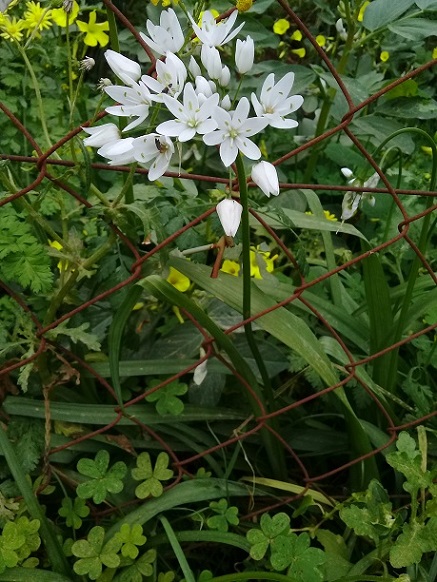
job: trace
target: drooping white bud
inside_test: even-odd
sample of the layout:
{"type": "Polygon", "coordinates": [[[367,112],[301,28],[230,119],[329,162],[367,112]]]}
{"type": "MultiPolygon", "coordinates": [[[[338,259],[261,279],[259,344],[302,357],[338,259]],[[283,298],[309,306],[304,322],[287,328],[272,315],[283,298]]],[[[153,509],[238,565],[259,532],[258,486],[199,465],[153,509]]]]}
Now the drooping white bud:
{"type": "Polygon", "coordinates": [[[239,227],[242,213],[242,206],[237,201],[230,199],[225,199],[216,205],[216,211],[226,236],[234,237],[239,227]]]}
{"type": "Polygon", "coordinates": [[[278,175],[275,167],[270,162],[262,161],[252,166],[251,177],[252,179],[264,193],[268,198],[272,194],[276,196],[280,193],[278,175]]]}

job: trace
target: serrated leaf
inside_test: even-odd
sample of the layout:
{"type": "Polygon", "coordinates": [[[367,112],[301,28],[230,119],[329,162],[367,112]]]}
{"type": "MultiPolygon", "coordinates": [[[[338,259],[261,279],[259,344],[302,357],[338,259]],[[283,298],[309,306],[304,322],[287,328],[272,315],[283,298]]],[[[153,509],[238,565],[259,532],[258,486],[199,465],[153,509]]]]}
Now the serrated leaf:
{"type": "Polygon", "coordinates": [[[91,351],[100,351],[101,345],[96,335],[86,331],[91,325],[87,322],[86,322],[75,328],[68,328],[68,320],[60,324],[56,327],[48,332],[47,335],[50,339],[55,340],[60,335],[64,335],[70,338],[75,344],[79,341],[88,347],[91,351]]]}

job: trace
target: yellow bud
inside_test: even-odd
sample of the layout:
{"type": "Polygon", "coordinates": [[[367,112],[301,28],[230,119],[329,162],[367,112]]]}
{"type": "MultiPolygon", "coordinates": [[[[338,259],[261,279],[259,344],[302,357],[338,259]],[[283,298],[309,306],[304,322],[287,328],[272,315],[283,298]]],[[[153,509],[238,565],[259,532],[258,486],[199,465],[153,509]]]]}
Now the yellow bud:
{"type": "Polygon", "coordinates": [[[362,5],[361,7],[357,18],[358,22],[362,22],[363,20],[365,11],[370,2],[369,0],[366,0],[362,5]]]}
{"type": "Polygon", "coordinates": [[[290,38],[291,40],[300,41],[302,40],[302,34],[300,30],[295,30],[297,31],[294,31],[290,38]]]}
{"type": "Polygon", "coordinates": [[[292,53],[296,54],[299,58],[303,58],[304,57],[306,53],[306,49],[305,48],[301,48],[299,49],[295,49],[291,51],[292,53]]]}
{"type": "Polygon", "coordinates": [[[380,60],[383,62],[385,62],[389,60],[390,55],[388,51],[382,51],[380,54],[380,60]]]}
{"type": "Polygon", "coordinates": [[[321,47],[325,46],[326,44],[326,37],[325,37],[322,35],[317,35],[315,41],[316,39],[317,44],[321,47]]]}
{"type": "Polygon", "coordinates": [[[437,59],[437,48],[436,46],[433,50],[432,55],[432,57],[433,59],[437,59]]]}

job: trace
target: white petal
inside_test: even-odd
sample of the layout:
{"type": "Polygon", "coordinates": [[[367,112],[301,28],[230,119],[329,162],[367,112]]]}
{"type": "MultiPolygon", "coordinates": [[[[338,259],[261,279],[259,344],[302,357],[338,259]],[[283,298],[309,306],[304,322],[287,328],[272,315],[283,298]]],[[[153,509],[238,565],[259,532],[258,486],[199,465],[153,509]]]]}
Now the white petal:
{"type": "Polygon", "coordinates": [[[244,155],[250,159],[255,160],[259,159],[261,156],[261,152],[257,145],[253,143],[250,139],[243,138],[239,136],[236,139],[236,144],[238,148],[244,155]]]}
{"type": "Polygon", "coordinates": [[[182,131],[186,128],[185,124],[178,120],[170,120],[162,123],[157,126],[156,130],[157,132],[166,136],[170,136],[174,137],[179,136],[182,131]]]}
{"type": "Polygon", "coordinates": [[[238,153],[238,149],[234,139],[227,139],[220,145],[220,156],[225,167],[229,166],[234,162],[236,158],[238,153]]]}
{"type": "Polygon", "coordinates": [[[110,67],[117,76],[119,78],[128,85],[132,84],[134,82],[138,81],[141,75],[141,68],[139,64],[123,55],[112,50],[107,50],[105,53],[105,57],[110,67]]]}

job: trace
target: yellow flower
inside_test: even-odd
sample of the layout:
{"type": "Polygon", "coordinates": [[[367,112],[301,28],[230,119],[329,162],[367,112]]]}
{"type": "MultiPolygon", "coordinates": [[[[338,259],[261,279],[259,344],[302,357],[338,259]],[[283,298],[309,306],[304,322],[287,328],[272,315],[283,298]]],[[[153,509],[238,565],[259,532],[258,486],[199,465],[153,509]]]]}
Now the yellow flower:
{"type": "Polygon", "coordinates": [[[363,20],[365,11],[370,2],[369,0],[366,0],[362,5],[361,7],[357,18],[358,22],[362,22],[363,20]]]}
{"type": "Polygon", "coordinates": [[[28,30],[28,33],[31,34],[35,30],[42,30],[50,28],[52,25],[52,11],[41,7],[40,2],[28,1],[26,5],[27,10],[24,12],[25,26],[28,30]]]}
{"type": "Polygon", "coordinates": [[[95,46],[98,44],[102,47],[106,46],[109,41],[109,37],[104,31],[109,31],[109,24],[107,21],[102,23],[96,23],[96,11],[92,11],[89,15],[89,22],[87,23],[77,20],[76,23],[80,31],[87,34],[84,39],[84,43],[88,46],[95,46]]]}
{"type": "Polygon", "coordinates": [[[300,48],[298,49],[294,49],[290,51],[300,58],[302,58],[304,57],[306,53],[306,49],[304,48],[300,48]]]}
{"type": "MultiPolygon", "coordinates": [[[[57,9],[52,9],[52,19],[58,26],[63,27],[67,27],[67,12],[62,8],[57,9]]],[[[79,13],[80,8],[78,3],[74,0],[73,4],[72,9],[68,16],[68,25],[71,25],[76,19],[79,13]]]]}
{"type": "Polygon", "coordinates": [[[428,155],[432,156],[432,152],[433,152],[432,148],[428,146],[421,146],[422,151],[428,155]]]}
{"type": "Polygon", "coordinates": [[[296,29],[290,37],[291,40],[300,41],[302,40],[303,36],[301,31],[296,29]]]}
{"type": "Polygon", "coordinates": [[[24,20],[18,20],[14,17],[12,18],[7,17],[2,21],[1,28],[2,32],[0,34],[1,37],[7,40],[14,41],[20,41],[24,35],[21,31],[25,28],[25,24],[24,20]]]}
{"type": "Polygon", "coordinates": [[[253,0],[237,0],[236,3],[236,7],[239,13],[240,12],[245,12],[249,10],[252,6],[253,4],[253,0]]]}
{"type": "Polygon", "coordinates": [[[382,62],[386,62],[389,59],[390,55],[388,51],[382,51],[380,54],[380,59],[382,62]]]}
{"type": "Polygon", "coordinates": [[[190,286],[191,282],[189,278],[184,275],[174,268],[170,266],[169,274],[166,280],[178,290],[184,292],[188,290],[190,286]]]}
{"type": "Polygon", "coordinates": [[[315,40],[320,47],[324,47],[326,44],[326,37],[323,35],[317,35],[315,40]]]}
{"type": "Polygon", "coordinates": [[[273,30],[275,34],[281,35],[285,34],[290,27],[291,26],[289,21],[285,19],[280,19],[275,22],[273,26],[273,30]]]}
{"type": "Polygon", "coordinates": [[[437,59],[437,48],[436,46],[433,50],[432,55],[432,57],[433,59],[437,59]]]}
{"type": "MultiPolygon", "coordinates": [[[[327,220],[334,221],[338,221],[337,217],[328,210],[324,210],[324,215],[327,220]]],[[[306,211],[305,214],[308,215],[312,215],[314,214],[310,211],[306,211]]]]}
{"type": "Polygon", "coordinates": [[[234,261],[227,259],[223,262],[223,264],[220,270],[223,272],[227,273],[234,276],[238,276],[239,274],[240,268],[240,264],[234,261]]]}
{"type": "Polygon", "coordinates": [[[262,279],[261,271],[258,260],[264,261],[265,265],[265,270],[271,273],[274,269],[274,261],[278,258],[277,254],[272,257],[270,252],[266,251],[261,251],[258,246],[255,250],[250,250],[251,276],[258,279],[262,279]]]}
{"type": "MultiPolygon", "coordinates": [[[[179,0],[162,0],[162,5],[164,8],[169,6],[172,4],[173,4],[177,5],[179,2],[179,0]]],[[[159,4],[160,0],[151,0],[153,5],[156,6],[159,4]]]]}
{"type": "MultiPolygon", "coordinates": [[[[69,267],[69,265],[68,261],[64,260],[60,260],[57,265],[57,269],[58,268],[60,272],[67,271],[69,267]]],[[[48,240],[50,247],[51,247],[59,251],[63,249],[63,246],[57,241],[52,241],[48,240]]]]}

